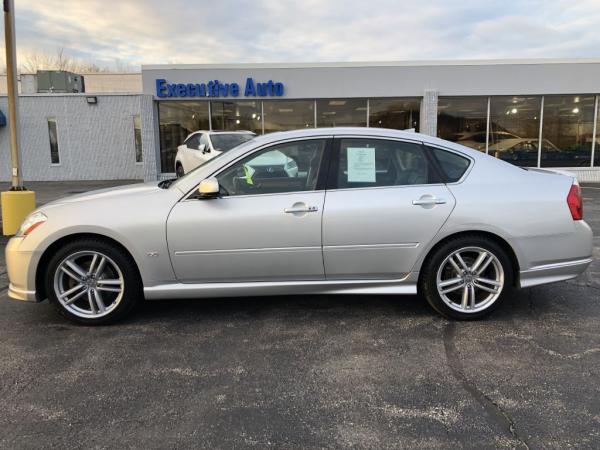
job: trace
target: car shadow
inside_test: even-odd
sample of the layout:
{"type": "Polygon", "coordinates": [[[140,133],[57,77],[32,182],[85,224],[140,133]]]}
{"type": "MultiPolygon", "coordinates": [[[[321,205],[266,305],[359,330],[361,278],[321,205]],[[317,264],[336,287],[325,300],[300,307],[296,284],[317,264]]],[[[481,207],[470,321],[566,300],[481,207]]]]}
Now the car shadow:
{"type": "Polygon", "coordinates": [[[425,302],[417,296],[404,296],[400,297],[386,296],[338,295],[289,295],[289,296],[243,297],[185,299],[154,300],[143,302],[136,316],[141,318],[148,319],[155,317],[163,317],[184,318],[194,316],[216,316],[245,315],[252,317],[280,314],[290,315],[309,314],[329,316],[334,315],[350,315],[370,313],[399,312],[411,315],[426,315],[431,312],[425,302]]]}
{"type": "MultiPolygon", "coordinates": [[[[288,296],[242,297],[179,300],[179,299],[145,301],[128,321],[130,323],[161,321],[173,321],[187,323],[208,319],[217,320],[275,318],[283,321],[290,320],[308,319],[315,320],[334,318],[341,320],[360,317],[366,320],[391,317],[400,318],[426,318],[446,320],[433,310],[421,296],[411,295],[394,296],[386,295],[292,295],[288,296]]],[[[492,314],[493,320],[510,321],[516,315],[522,315],[528,312],[531,306],[530,295],[525,291],[514,290],[499,309],[492,314]]]]}
{"type": "MultiPolygon", "coordinates": [[[[290,295],[284,296],[176,299],[144,301],[129,317],[109,326],[114,327],[142,326],[146,327],[161,326],[178,327],[189,326],[193,327],[202,322],[213,325],[230,325],[234,323],[254,324],[260,321],[273,321],[284,326],[293,326],[299,323],[319,322],[326,324],[332,321],[347,321],[363,325],[398,323],[414,321],[426,324],[469,323],[449,320],[442,317],[429,306],[424,298],[414,295],[290,295]]],[[[502,305],[488,317],[481,320],[503,324],[514,324],[515,320],[527,317],[538,320],[561,304],[543,287],[522,290],[512,290],[502,305]]],[[[68,329],[79,326],[69,322],[57,315],[51,306],[44,302],[44,306],[19,308],[20,322],[29,326],[58,327],[68,329]]]]}

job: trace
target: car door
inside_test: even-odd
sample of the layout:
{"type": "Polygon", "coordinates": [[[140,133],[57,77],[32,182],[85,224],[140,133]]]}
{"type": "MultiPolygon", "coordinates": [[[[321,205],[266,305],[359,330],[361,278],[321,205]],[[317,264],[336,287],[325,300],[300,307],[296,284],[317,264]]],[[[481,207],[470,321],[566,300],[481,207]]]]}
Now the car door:
{"type": "Polygon", "coordinates": [[[322,170],[330,139],[305,139],[272,145],[254,152],[226,167],[215,175],[220,184],[220,198],[202,199],[192,195],[181,201],[174,207],[167,220],[167,236],[170,255],[177,278],[184,283],[297,280],[318,280],[324,278],[321,242],[321,220],[325,193],[326,171],[322,170]],[[291,166],[298,170],[288,170],[291,166]]]}
{"type": "Polygon", "coordinates": [[[411,271],[421,250],[436,234],[448,217],[454,206],[455,200],[435,169],[432,157],[420,143],[376,138],[335,138],[323,219],[323,254],[326,279],[395,279],[402,278],[411,271]]]}

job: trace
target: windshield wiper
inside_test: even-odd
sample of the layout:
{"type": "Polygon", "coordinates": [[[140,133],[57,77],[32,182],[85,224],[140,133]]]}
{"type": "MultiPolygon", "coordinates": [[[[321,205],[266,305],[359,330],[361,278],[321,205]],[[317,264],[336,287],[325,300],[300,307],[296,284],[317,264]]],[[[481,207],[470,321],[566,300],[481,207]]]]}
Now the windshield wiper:
{"type": "Polygon", "coordinates": [[[177,178],[173,178],[169,179],[166,179],[159,182],[158,185],[159,188],[165,189],[169,188],[171,184],[177,180],[177,178]]]}

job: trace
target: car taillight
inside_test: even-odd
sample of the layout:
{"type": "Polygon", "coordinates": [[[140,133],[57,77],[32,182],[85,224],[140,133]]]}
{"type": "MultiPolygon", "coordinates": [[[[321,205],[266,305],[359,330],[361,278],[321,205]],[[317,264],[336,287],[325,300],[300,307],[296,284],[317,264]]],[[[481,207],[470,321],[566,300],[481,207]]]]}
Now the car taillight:
{"type": "Polygon", "coordinates": [[[570,189],[569,193],[567,197],[567,203],[572,216],[573,220],[583,220],[583,207],[580,188],[579,185],[573,184],[570,189]]]}

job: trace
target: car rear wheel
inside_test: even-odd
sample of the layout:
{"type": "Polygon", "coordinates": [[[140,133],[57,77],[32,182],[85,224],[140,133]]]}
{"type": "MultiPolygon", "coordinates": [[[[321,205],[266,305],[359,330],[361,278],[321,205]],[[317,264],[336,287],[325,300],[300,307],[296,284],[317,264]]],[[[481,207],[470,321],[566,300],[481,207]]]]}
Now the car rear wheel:
{"type": "Polygon", "coordinates": [[[102,240],[90,239],[83,239],[69,243],[56,252],[49,263],[45,281],[46,292],[50,301],[61,315],[75,322],[85,324],[108,324],[125,317],[135,306],[143,296],[138,273],[134,262],[130,256],[118,246],[102,240]]]}
{"type": "Polygon", "coordinates": [[[499,244],[490,239],[474,235],[456,238],[443,244],[428,259],[424,265],[420,288],[428,302],[436,311],[446,317],[461,320],[472,320],[486,316],[498,307],[513,283],[512,276],[513,271],[509,257],[499,244]]]}
{"type": "Polygon", "coordinates": [[[177,178],[179,178],[183,177],[185,173],[182,165],[181,164],[177,164],[176,169],[176,174],[177,178]]]}

